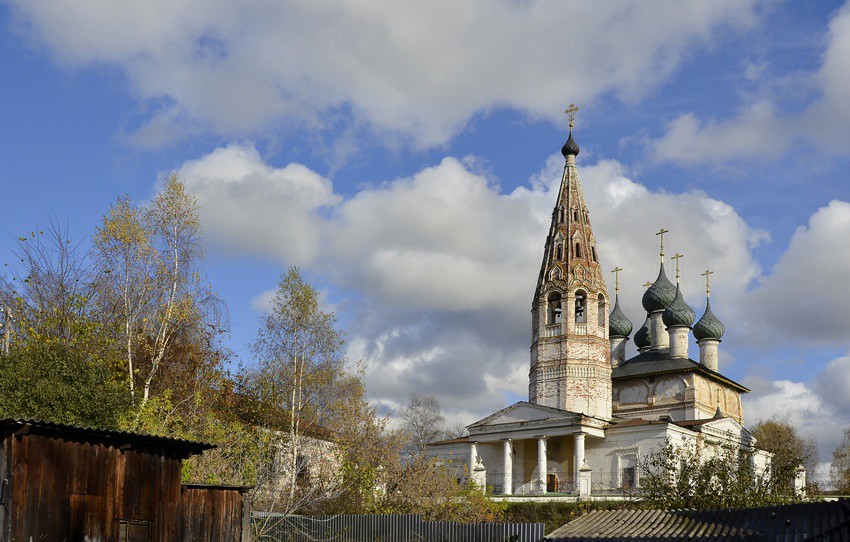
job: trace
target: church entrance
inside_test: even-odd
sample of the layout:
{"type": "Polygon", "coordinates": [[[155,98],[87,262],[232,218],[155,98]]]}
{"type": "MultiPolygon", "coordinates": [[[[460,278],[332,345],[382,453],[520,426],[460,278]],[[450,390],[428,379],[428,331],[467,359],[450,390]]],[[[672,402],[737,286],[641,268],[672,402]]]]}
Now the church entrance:
{"type": "Polygon", "coordinates": [[[546,493],[553,493],[558,492],[559,486],[559,482],[558,478],[556,474],[548,474],[546,484],[546,493]]]}

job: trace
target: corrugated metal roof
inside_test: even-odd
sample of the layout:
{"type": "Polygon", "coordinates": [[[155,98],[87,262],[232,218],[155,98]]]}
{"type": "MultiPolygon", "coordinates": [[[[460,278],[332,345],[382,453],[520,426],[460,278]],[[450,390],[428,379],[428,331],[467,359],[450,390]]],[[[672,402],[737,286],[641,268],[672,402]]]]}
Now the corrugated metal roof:
{"type": "Polygon", "coordinates": [[[77,426],[33,419],[15,418],[0,419],[0,428],[7,428],[11,429],[29,427],[48,431],[75,435],[84,437],[124,441],[131,444],[175,448],[191,454],[199,454],[206,450],[216,448],[214,444],[167,437],[156,436],[142,433],[113,430],[98,428],[77,426]]]}
{"type": "Polygon", "coordinates": [[[545,540],[554,542],[604,541],[710,540],[715,541],[732,540],[783,541],[795,542],[810,541],[833,541],[850,542],[850,502],[843,500],[828,502],[818,502],[745,509],[715,510],[598,510],[590,512],[562,526],[546,536],[545,540]]]}

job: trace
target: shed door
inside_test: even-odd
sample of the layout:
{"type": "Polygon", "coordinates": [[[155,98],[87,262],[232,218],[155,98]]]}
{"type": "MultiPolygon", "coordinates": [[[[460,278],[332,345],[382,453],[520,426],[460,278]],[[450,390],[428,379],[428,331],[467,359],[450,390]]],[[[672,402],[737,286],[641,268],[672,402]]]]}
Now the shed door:
{"type": "Polygon", "coordinates": [[[150,542],[150,522],[144,521],[135,521],[118,519],[118,542],[150,542]]]}

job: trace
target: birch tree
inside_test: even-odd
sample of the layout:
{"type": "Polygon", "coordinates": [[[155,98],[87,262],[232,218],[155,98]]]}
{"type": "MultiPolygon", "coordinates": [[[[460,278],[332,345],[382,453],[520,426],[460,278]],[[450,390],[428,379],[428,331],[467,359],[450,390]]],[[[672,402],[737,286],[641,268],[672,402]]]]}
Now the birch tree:
{"type": "Polygon", "coordinates": [[[131,203],[128,196],[118,198],[103,218],[101,226],[96,230],[93,240],[99,257],[101,267],[110,279],[104,281],[104,286],[109,289],[108,298],[114,306],[110,307],[118,317],[123,335],[122,341],[131,406],[136,404],[136,378],[135,353],[142,328],[145,311],[152,299],[153,278],[156,265],[155,253],[150,243],[150,233],[144,222],[143,211],[131,203]]]}
{"type": "Polygon", "coordinates": [[[207,309],[221,306],[201,280],[198,265],[204,256],[199,217],[200,207],[195,197],[186,191],[184,184],[176,175],[172,175],[152,202],[143,206],[134,206],[127,197],[119,198],[104,217],[94,237],[105,292],[104,303],[119,323],[128,390],[135,413],[129,425],[136,430],[164,371],[164,364],[174,357],[175,342],[179,340],[205,341],[205,334],[214,333],[220,329],[220,311],[207,309]]]}
{"type": "Polygon", "coordinates": [[[290,268],[280,280],[268,313],[262,317],[257,339],[252,343],[258,366],[249,376],[249,385],[263,410],[260,415],[270,427],[285,427],[287,440],[284,446],[286,461],[280,474],[284,477],[283,489],[272,506],[286,514],[304,507],[306,503],[298,488],[298,460],[305,430],[332,416],[335,401],[345,400],[335,394],[345,382],[343,347],[343,334],[336,329],[336,319],[333,313],[322,311],[319,307],[319,294],[313,286],[305,281],[296,268],[290,268]]]}

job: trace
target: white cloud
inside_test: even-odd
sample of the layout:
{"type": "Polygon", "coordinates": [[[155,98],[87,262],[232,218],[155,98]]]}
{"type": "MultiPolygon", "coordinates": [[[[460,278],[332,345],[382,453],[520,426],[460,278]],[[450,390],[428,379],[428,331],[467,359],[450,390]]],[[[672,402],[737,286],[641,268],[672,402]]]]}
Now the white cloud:
{"type": "Polygon", "coordinates": [[[322,208],[337,203],[340,198],[334,194],[330,181],[300,164],[294,163],[277,170],[264,163],[259,154],[252,146],[232,144],[226,147],[217,149],[200,160],[186,162],[181,169],[181,175],[186,179],[188,188],[196,194],[203,209],[203,226],[210,235],[235,251],[250,253],[286,253],[288,262],[296,264],[312,261],[320,247],[321,223],[318,213],[322,208]]]}
{"type": "MultiPolygon", "coordinates": [[[[725,120],[700,120],[694,113],[685,113],[668,122],[664,135],[647,143],[651,156],[655,161],[689,164],[707,164],[748,157],[776,158],[784,153],[796,142],[804,142],[826,151],[838,154],[850,154],[850,61],[850,4],[846,4],[832,15],[826,34],[826,46],[819,69],[813,73],[783,74],[764,87],[772,89],[764,94],[779,94],[779,96],[766,95],[755,97],[733,116],[725,120]],[[791,110],[780,105],[782,98],[796,97],[801,88],[814,91],[802,110],[791,110]],[[794,84],[786,84],[789,77],[794,80],[794,84]],[[777,92],[774,88],[787,87],[777,92]]],[[[749,63],[744,68],[743,77],[747,79],[762,75],[765,66],[749,63]]],[[[785,100],[794,104],[799,100],[785,100]]]]}
{"type": "MultiPolygon", "coordinates": [[[[276,258],[286,266],[296,262],[335,286],[336,290],[357,294],[340,306],[346,312],[352,359],[366,361],[369,392],[386,405],[403,404],[411,391],[436,393],[450,414],[472,409],[481,417],[527,391],[529,311],[549,220],[563,166],[563,157],[554,156],[530,184],[503,194],[494,181],[470,169],[473,162],[447,158],[408,177],[376,182],[346,200],[335,193],[330,181],[294,163],[278,169],[264,163],[252,146],[233,144],[187,164],[179,172],[203,205],[202,217],[206,230],[228,249],[276,258]]],[[[703,302],[701,270],[711,266],[715,271],[716,312],[724,319],[739,309],[734,301],[760,272],[750,253],[763,234],[749,227],[733,208],[698,191],[676,194],[654,192],[629,178],[619,162],[605,160],[579,168],[604,267],[623,266],[621,305],[637,326],[643,321],[641,284],[657,275],[657,228],[664,226],[672,231],[667,237],[668,256],[679,250],[685,253],[683,288],[699,315],[703,302]]]]}
{"type": "Polygon", "coordinates": [[[667,124],[665,134],[660,138],[652,142],[652,158],[658,162],[666,161],[682,163],[700,163],[719,162],[743,157],[756,156],[776,157],[786,150],[792,139],[793,133],[787,129],[787,120],[778,118],[773,104],[763,101],[749,105],[735,117],[728,121],[703,123],[692,113],[682,114],[667,124]]]}
{"type": "Polygon", "coordinates": [[[747,379],[753,391],[743,398],[744,410],[748,427],[760,420],[773,419],[785,419],[792,423],[803,435],[815,437],[821,460],[829,460],[833,451],[841,441],[844,429],[848,427],[850,416],[850,403],[847,399],[847,386],[850,382],[850,357],[844,356],[832,360],[824,371],[815,376],[810,382],[799,382],[788,380],[766,381],[753,376],[747,379]]]}
{"type": "Polygon", "coordinates": [[[136,96],[154,105],[149,123],[139,130],[137,141],[148,146],[204,127],[225,135],[257,133],[275,122],[304,123],[312,127],[328,127],[342,115],[383,135],[400,134],[423,146],[445,142],[474,115],[500,107],[515,108],[530,115],[558,119],[565,97],[583,104],[610,93],[631,101],[664,82],[693,48],[707,46],[719,28],[744,29],[756,23],[755,0],[656,2],[555,3],[538,1],[469,3],[446,0],[414,3],[375,0],[368,2],[283,2],[276,0],[159,0],[117,4],[92,0],[27,2],[15,1],[19,22],[63,64],[73,67],[107,64],[123,69],[136,96]]]}
{"type": "Polygon", "coordinates": [[[767,276],[760,278],[758,287],[749,294],[751,332],[770,338],[791,337],[808,343],[847,345],[850,334],[850,290],[846,287],[850,273],[850,252],[844,249],[850,236],[850,203],[835,200],[813,214],[807,226],[800,226],[793,235],[788,248],[767,276]]]}

